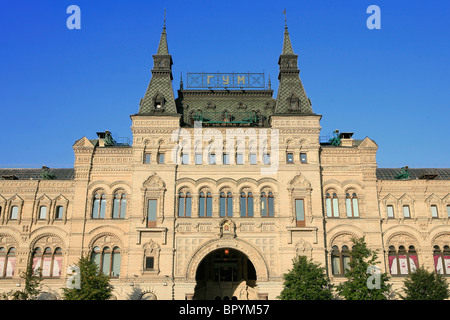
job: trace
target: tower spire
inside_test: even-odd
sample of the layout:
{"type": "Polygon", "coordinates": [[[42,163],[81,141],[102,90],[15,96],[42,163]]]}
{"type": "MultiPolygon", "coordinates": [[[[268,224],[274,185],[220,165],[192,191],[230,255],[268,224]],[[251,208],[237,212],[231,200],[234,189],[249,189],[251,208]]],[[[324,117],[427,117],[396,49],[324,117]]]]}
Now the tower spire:
{"type": "Polygon", "coordinates": [[[166,23],[166,9],[164,9],[164,18],[163,29],[160,40],[159,47],[158,45],[157,55],[169,55],[168,45],[167,42],[166,23]]]}
{"type": "MultiPolygon", "coordinates": [[[[275,113],[282,114],[313,114],[310,101],[307,96],[299,76],[300,71],[298,67],[298,57],[293,51],[287,26],[287,20],[285,16],[285,26],[282,53],[279,58],[278,62],[279,66],[279,76],[278,74],[279,83],[275,113]]],[[[286,15],[286,8],[283,13],[286,15]]]]}
{"type": "Polygon", "coordinates": [[[284,9],[283,13],[285,16],[285,25],[284,38],[283,42],[282,55],[294,55],[294,53],[290,39],[289,33],[288,31],[287,22],[286,9],[284,9]]]}
{"type": "Polygon", "coordinates": [[[171,81],[173,80],[172,69],[173,61],[168,49],[166,27],[166,15],[164,10],[164,20],[163,29],[157,51],[156,55],[153,55],[153,60],[152,77],[144,97],[141,102],[139,112],[139,114],[154,115],[176,115],[177,113],[176,105],[171,81]]]}

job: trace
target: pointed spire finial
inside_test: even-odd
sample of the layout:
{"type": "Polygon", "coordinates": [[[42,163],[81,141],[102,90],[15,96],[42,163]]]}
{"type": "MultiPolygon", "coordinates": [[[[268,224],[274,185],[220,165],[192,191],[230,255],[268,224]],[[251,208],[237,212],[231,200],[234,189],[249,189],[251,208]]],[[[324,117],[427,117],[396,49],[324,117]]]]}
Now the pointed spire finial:
{"type": "Polygon", "coordinates": [[[163,30],[166,30],[166,7],[164,10],[164,21],[163,30]]]}
{"type": "Polygon", "coordinates": [[[286,7],[283,12],[283,13],[285,16],[285,29],[287,30],[288,29],[287,24],[287,20],[286,7]]]}
{"type": "Polygon", "coordinates": [[[183,76],[181,71],[181,76],[180,80],[181,78],[180,83],[180,90],[183,90],[183,76]]]}

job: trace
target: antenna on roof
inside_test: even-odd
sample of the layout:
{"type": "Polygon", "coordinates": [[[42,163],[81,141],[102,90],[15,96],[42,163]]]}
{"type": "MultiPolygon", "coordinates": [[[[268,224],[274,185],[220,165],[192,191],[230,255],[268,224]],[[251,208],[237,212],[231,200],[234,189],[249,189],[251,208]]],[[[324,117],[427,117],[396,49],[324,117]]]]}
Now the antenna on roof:
{"type": "Polygon", "coordinates": [[[164,21],[163,30],[166,30],[166,8],[164,8],[164,21]]]}
{"type": "Polygon", "coordinates": [[[285,29],[287,29],[287,20],[286,7],[283,12],[283,13],[285,16],[285,29]]]}

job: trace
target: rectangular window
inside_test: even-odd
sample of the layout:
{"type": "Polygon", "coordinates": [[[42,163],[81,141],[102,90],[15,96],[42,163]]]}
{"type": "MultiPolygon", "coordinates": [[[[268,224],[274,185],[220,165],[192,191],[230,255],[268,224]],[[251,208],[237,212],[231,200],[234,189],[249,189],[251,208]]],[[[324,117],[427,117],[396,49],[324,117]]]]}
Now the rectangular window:
{"type": "Polygon", "coordinates": [[[431,208],[431,214],[432,218],[438,218],[438,212],[437,207],[436,205],[432,205],[431,208]]]}
{"type": "Polygon", "coordinates": [[[102,198],[100,202],[100,209],[99,218],[103,219],[104,217],[105,219],[106,200],[106,199],[103,195],[102,198]]]}
{"type": "Polygon", "coordinates": [[[257,163],[257,157],[255,153],[251,153],[249,156],[249,160],[251,165],[256,165],[257,163]]]}
{"type": "Polygon", "coordinates": [[[18,219],[19,209],[17,206],[13,206],[11,209],[10,221],[11,220],[16,220],[18,219]]]}
{"type": "Polygon", "coordinates": [[[144,163],[149,164],[151,163],[151,154],[149,153],[145,153],[144,156],[144,163]]]}
{"type": "Polygon", "coordinates": [[[403,208],[403,212],[404,218],[410,218],[410,209],[408,205],[404,205],[403,208]]]}
{"type": "Polygon", "coordinates": [[[216,158],[215,154],[209,154],[209,164],[211,165],[215,165],[216,163],[216,158]]]}
{"type": "Polygon", "coordinates": [[[331,198],[328,198],[327,196],[326,201],[326,209],[327,217],[332,217],[332,207],[331,198]]]}
{"type": "Polygon", "coordinates": [[[222,162],[225,166],[226,165],[230,164],[230,160],[229,155],[228,153],[223,153],[222,158],[222,162]]]}
{"type": "Polygon", "coordinates": [[[304,227],[305,225],[305,221],[304,204],[304,200],[302,199],[295,199],[295,206],[296,216],[297,226],[300,227],[304,227]]]}
{"type": "Polygon", "coordinates": [[[182,153],[181,156],[181,163],[185,165],[186,165],[190,163],[189,158],[189,154],[185,153],[182,153]]]}
{"type": "Polygon", "coordinates": [[[98,218],[98,213],[100,201],[99,199],[95,199],[93,203],[92,216],[92,218],[98,218]]]}
{"type": "Polygon", "coordinates": [[[147,227],[155,227],[156,225],[157,207],[157,200],[155,199],[149,199],[148,202],[147,222],[147,227]]]}
{"type": "Polygon", "coordinates": [[[241,153],[237,153],[236,156],[236,164],[240,165],[244,164],[244,155],[241,153]]]}
{"type": "Polygon", "coordinates": [[[353,210],[353,216],[355,217],[359,217],[359,207],[358,200],[357,198],[353,198],[352,200],[353,210]]]}
{"type": "Polygon", "coordinates": [[[287,153],[286,158],[286,162],[290,164],[294,163],[294,157],[293,153],[287,153]]]}
{"type": "Polygon", "coordinates": [[[264,165],[270,165],[270,154],[263,154],[263,161],[264,165]]]}
{"type": "Polygon", "coordinates": [[[250,194],[250,196],[241,196],[240,199],[240,203],[241,217],[253,217],[253,198],[250,194]]]}
{"type": "Polygon", "coordinates": [[[165,160],[165,155],[164,153],[160,153],[159,155],[158,153],[158,163],[160,164],[164,164],[165,160]]]}
{"type": "Polygon", "coordinates": [[[64,207],[62,206],[57,206],[56,210],[55,219],[63,219],[64,211],[64,207]]]}
{"type": "Polygon", "coordinates": [[[121,202],[120,198],[115,198],[113,201],[113,218],[119,218],[120,202],[121,202]]]}
{"type": "Polygon", "coordinates": [[[146,257],[145,262],[145,269],[148,270],[153,270],[154,268],[154,257],[146,257]]]}
{"type": "Polygon", "coordinates": [[[307,154],[305,153],[300,153],[300,159],[301,163],[307,163],[307,154]]]}
{"type": "Polygon", "coordinates": [[[347,197],[346,200],[346,207],[347,217],[353,217],[352,208],[351,198],[347,197]]]}
{"type": "Polygon", "coordinates": [[[334,196],[332,200],[333,206],[333,217],[339,218],[339,208],[338,199],[335,197],[334,196]]]}
{"type": "Polygon", "coordinates": [[[44,220],[42,219],[46,219],[47,211],[47,207],[45,206],[41,206],[39,210],[39,219],[44,220]]]}
{"type": "Polygon", "coordinates": [[[447,205],[447,214],[450,219],[450,205],[447,205]]]}
{"type": "Polygon", "coordinates": [[[197,165],[201,165],[202,163],[202,154],[198,153],[196,153],[195,156],[195,164],[197,165]]]}
{"type": "Polygon", "coordinates": [[[388,205],[387,208],[387,217],[390,218],[394,218],[394,209],[392,205],[388,205]]]}

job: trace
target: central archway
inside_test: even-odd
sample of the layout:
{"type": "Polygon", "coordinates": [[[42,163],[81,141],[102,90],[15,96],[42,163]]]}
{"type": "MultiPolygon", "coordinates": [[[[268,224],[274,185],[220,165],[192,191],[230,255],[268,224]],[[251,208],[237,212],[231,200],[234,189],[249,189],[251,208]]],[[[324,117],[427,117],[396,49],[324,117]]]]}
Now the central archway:
{"type": "Polygon", "coordinates": [[[195,278],[196,284],[194,295],[194,300],[209,300],[213,299],[218,300],[228,300],[255,299],[258,295],[258,291],[256,287],[256,279],[257,281],[256,271],[253,264],[245,254],[237,250],[229,248],[218,249],[208,254],[200,263],[197,269],[195,278]]]}
{"type": "MultiPolygon", "coordinates": [[[[257,289],[254,285],[256,279],[260,282],[268,281],[269,274],[266,262],[259,250],[249,242],[232,237],[224,237],[217,239],[213,239],[204,243],[196,250],[192,254],[186,267],[186,280],[192,283],[196,283],[196,294],[193,299],[213,299],[217,296],[199,294],[202,286],[209,284],[210,288],[215,286],[220,288],[233,287],[234,292],[240,291],[238,295],[241,299],[246,295],[251,299],[256,299],[257,293],[257,289]],[[226,249],[238,259],[239,259],[237,267],[230,265],[236,268],[234,275],[230,274],[231,271],[223,269],[221,274],[223,280],[231,279],[234,281],[213,281],[220,280],[213,272],[209,272],[207,276],[204,273],[204,279],[196,281],[201,278],[202,268],[205,268],[206,261],[213,259],[218,259],[217,265],[213,264],[212,268],[219,267],[218,273],[221,267],[228,267],[225,264],[220,265],[220,261],[225,262],[215,255],[221,252],[224,254],[226,249]]],[[[222,295],[221,298],[231,298],[234,296],[222,295]]]]}

